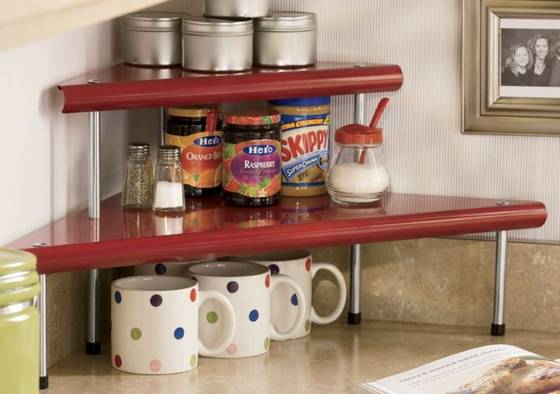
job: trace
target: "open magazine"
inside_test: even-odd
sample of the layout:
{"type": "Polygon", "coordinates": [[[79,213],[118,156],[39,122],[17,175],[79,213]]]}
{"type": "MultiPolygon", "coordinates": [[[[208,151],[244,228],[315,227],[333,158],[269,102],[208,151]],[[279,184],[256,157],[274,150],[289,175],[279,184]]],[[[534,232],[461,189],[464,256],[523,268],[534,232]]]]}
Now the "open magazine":
{"type": "Polygon", "coordinates": [[[360,386],[374,393],[383,394],[560,394],[560,362],[551,360],[511,345],[489,345],[462,352],[430,363],[408,371],[372,382],[364,383],[360,386]]]}

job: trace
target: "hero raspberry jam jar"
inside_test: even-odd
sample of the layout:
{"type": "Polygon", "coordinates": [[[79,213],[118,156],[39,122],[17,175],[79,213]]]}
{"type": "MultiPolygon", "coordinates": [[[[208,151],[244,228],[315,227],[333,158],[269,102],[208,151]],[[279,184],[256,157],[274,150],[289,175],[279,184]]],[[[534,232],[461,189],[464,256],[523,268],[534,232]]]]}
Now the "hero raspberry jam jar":
{"type": "Polygon", "coordinates": [[[265,109],[251,109],[232,112],[225,114],[223,120],[224,124],[223,167],[223,178],[222,182],[223,196],[226,202],[234,205],[252,207],[269,206],[278,203],[281,197],[281,115],[276,111],[265,109]]]}

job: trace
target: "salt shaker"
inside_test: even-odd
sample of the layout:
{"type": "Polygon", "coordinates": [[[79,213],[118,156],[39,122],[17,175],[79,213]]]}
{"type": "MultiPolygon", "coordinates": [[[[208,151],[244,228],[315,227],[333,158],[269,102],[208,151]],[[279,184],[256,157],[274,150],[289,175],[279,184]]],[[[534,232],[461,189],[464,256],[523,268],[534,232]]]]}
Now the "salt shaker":
{"type": "Polygon", "coordinates": [[[185,202],[183,190],[183,170],[180,158],[180,147],[172,145],[165,145],[160,147],[158,155],[158,160],[156,165],[155,178],[155,186],[153,210],[156,212],[168,213],[169,212],[183,212],[185,208],[185,202]]]}
{"type": "Polygon", "coordinates": [[[383,162],[382,138],[382,129],[355,124],[351,124],[338,129],[335,133],[335,160],[327,175],[327,190],[335,202],[343,204],[358,204],[369,203],[379,200],[390,187],[390,179],[383,162]]]}
{"type": "Polygon", "coordinates": [[[128,145],[128,152],[124,170],[123,185],[123,189],[121,197],[121,206],[124,208],[151,208],[153,203],[153,164],[150,157],[149,145],[144,143],[133,143],[128,145]]]}

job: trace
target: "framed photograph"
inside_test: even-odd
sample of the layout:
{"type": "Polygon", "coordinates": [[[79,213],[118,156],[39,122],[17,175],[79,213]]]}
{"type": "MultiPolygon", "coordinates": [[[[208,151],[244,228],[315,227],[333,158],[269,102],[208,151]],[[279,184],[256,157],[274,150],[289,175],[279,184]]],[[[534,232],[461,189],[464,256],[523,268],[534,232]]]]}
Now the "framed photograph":
{"type": "Polygon", "coordinates": [[[463,132],[470,133],[536,135],[560,135],[560,0],[463,0],[463,46],[462,50],[463,118],[463,132]]]}

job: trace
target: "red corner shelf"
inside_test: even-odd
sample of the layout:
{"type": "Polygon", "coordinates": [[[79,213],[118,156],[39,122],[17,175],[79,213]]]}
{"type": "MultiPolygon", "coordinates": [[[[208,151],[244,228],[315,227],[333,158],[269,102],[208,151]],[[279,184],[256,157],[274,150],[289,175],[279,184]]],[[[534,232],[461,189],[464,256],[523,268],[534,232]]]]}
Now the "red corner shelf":
{"type": "Polygon", "coordinates": [[[157,217],[150,211],[123,211],[120,207],[120,196],[115,196],[102,203],[101,220],[89,220],[87,210],[72,214],[37,231],[15,242],[10,246],[29,250],[38,256],[38,268],[41,273],[50,273],[140,264],[149,262],[183,260],[214,256],[221,256],[291,248],[314,247],[418,238],[539,227],[544,224],[547,216],[543,203],[510,201],[508,206],[498,206],[495,200],[487,199],[396,194],[386,196],[382,203],[366,207],[347,208],[334,205],[327,196],[300,199],[284,198],[277,207],[253,209],[224,206],[220,199],[200,200],[189,200],[187,210],[184,215],[173,217],[157,217]],[[45,242],[48,247],[34,248],[34,243],[45,242]]]}
{"type": "Polygon", "coordinates": [[[67,113],[197,104],[201,104],[329,95],[335,95],[398,90],[402,86],[403,76],[401,68],[396,65],[386,65],[370,64],[358,67],[350,63],[319,63],[313,67],[293,69],[276,69],[256,68],[248,72],[229,74],[206,74],[189,72],[178,67],[172,68],[157,68],[137,67],[120,64],[98,71],[93,72],[59,85],[64,97],[64,106],[62,112],[67,113]]]}

